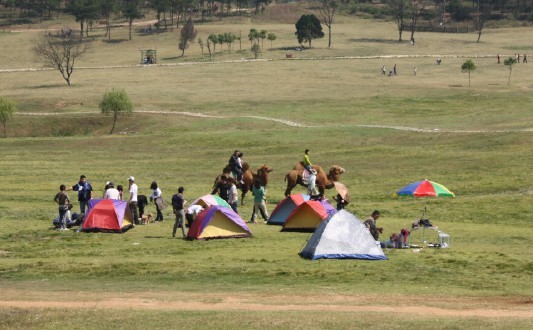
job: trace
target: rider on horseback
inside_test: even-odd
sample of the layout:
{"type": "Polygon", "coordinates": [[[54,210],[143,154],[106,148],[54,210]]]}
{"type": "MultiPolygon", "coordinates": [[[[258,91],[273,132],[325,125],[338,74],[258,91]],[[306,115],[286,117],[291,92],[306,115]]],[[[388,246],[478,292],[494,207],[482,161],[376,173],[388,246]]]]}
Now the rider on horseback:
{"type": "Polygon", "coordinates": [[[237,180],[241,185],[245,183],[243,181],[242,178],[243,173],[242,171],[243,167],[242,166],[242,161],[241,157],[243,156],[243,153],[239,152],[239,150],[235,150],[233,154],[230,158],[229,160],[229,164],[231,168],[232,173],[236,176],[237,180]]]}

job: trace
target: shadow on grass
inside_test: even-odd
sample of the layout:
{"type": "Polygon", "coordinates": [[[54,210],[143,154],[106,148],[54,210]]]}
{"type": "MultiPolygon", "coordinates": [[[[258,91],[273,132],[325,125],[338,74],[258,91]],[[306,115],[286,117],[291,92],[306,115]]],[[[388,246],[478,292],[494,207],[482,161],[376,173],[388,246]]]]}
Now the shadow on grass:
{"type": "Polygon", "coordinates": [[[118,44],[124,42],[128,42],[129,40],[130,39],[125,39],[125,38],[123,39],[106,39],[101,41],[108,44],[118,44]]]}
{"type": "Polygon", "coordinates": [[[403,41],[399,42],[398,40],[385,39],[375,38],[353,38],[348,41],[353,42],[372,43],[395,44],[400,44],[405,42],[403,41]]]}
{"type": "Polygon", "coordinates": [[[69,87],[67,83],[65,81],[65,83],[47,84],[37,85],[33,86],[29,86],[26,88],[33,89],[44,89],[48,88],[65,87],[69,87]]]}

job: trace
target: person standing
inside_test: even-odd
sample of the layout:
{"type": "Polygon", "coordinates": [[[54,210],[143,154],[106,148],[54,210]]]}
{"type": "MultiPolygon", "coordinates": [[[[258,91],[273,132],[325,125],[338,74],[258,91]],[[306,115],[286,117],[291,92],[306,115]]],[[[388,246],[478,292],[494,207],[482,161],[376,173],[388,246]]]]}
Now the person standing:
{"type": "Polygon", "coordinates": [[[382,73],[380,74],[385,75],[386,75],[386,66],[383,66],[382,69],[382,73]]]}
{"type": "Polygon", "coordinates": [[[229,186],[228,203],[231,207],[235,213],[238,213],[238,191],[233,178],[228,178],[227,182],[229,186]]]}
{"type": "Polygon", "coordinates": [[[164,203],[162,197],[162,193],[156,182],[152,182],[150,187],[153,191],[153,193],[149,196],[150,201],[154,201],[156,208],[157,215],[155,221],[164,221],[163,217],[162,210],[164,207],[164,203]]]}
{"type": "MultiPolygon", "coordinates": [[[[376,222],[380,216],[380,211],[376,210],[374,210],[370,217],[367,218],[364,222],[365,225],[376,242],[378,242],[380,233],[382,233],[383,229],[384,228],[378,227],[376,222]]],[[[385,247],[385,244],[380,242],[381,247],[385,247]]]]}
{"type": "Polygon", "coordinates": [[[501,64],[500,61],[500,54],[497,54],[497,64],[501,64]]]}
{"type": "Polygon", "coordinates": [[[114,184],[113,182],[109,182],[107,185],[108,188],[107,189],[104,194],[103,198],[105,199],[109,199],[120,200],[121,198],[121,196],[119,190],[115,188],[114,184]]]}
{"type": "Polygon", "coordinates": [[[320,194],[316,186],[316,176],[317,172],[315,169],[311,169],[310,173],[307,179],[308,183],[308,195],[309,195],[311,199],[315,199],[315,200],[320,198],[319,194],[320,194]]]}
{"type": "Polygon", "coordinates": [[[215,187],[211,193],[213,195],[214,195],[218,192],[219,196],[225,201],[229,204],[229,192],[230,186],[228,183],[228,178],[224,175],[220,176],[220,181],[216,183],[215,187]]]}
{"type": "Polygon", "coordinates": [[[260,212],[265,224],[268,220],[268,215],[265,202],[266,196],[265,190],[260,181],[256,180],[252,188],[252,193],[254,197],[254,207],[251,218],[250,223],[257,224],[256,220],[259,212],[260,212]]]}
{"type": "Polygon", "coordinates": [[[58,205],[59,216],[59,220],[60,228],[57,230],[68,230],[67,227],[66,216],[69,209],[69,207],[70,201],[68,196],[65,191],[66,191],[66,186],[62,183],[59,188],[60,191],[55,195],[54,200],[58,205]]]}
{"type": "Polygon", "coordinates": [[[242,169],[242,162],[241,158],[243,154],[238,151],[240,150],[235,150],[233,154],[230,158],[228,164],[229,162],[230,168],[231,166],[232,173],[234,173],[237,178],[237,181],[241,184],[245,184],[242,180],[242,174],[243,176],[242,169]]]}
{"type": "Polygon", "coordinates": [[[119,192],[119,200],[123,200],[123,186],[121,185],[117,185],[117,189],[119,192]]]}
{"type": "Polygon", "coordinates": [[[73,187],[65,190],[78,191],[78,199],[80,206],[80,213],[85,214],[86,210],[89,211],[88,206],[90,199],[91,201],[93,190],[91,184],[87,180],[85,175],[81,175],[78,183],[72,186],[73,187]]]}
{"type": "Polygon", "coordinates": [[[524,54],[523,57],[523,63],[527,63],[527,54],[524,54]]]}
{"type": "Polygon", "coordinates": [[[132,220],[134,224],[139,224],[139,217],[137,208],[138,206],[138,187],[135,183],[135,179],[132,175],[128,178],[129,186],[129,198],[128,203],[131,213],[133,219],[132,220]]]}
{"type": "Polygon", "coordinates": [[[393,68],[393,73],[396,77],[397,73],[397,68],[396,63],[393,68]]]}
{"type": "Polygon", "coordinates": [[[174,213],[176,217],[175,219],[175,223],[173,228],[172,237],[175,237],[178,226],[181,228],[183,237],[186,237],[185,226],[185,216],[184,207],[187,202],[183,196],[185,190],[183,186],[178,188],[178,193],[172,196],[172,204],[174,213]]]}
{"type": "Polygon", "coordinates": [[[414,67],[413,74],[414,72],[414,76],[416,76],[417,72],[417,67],[414,67]]]}

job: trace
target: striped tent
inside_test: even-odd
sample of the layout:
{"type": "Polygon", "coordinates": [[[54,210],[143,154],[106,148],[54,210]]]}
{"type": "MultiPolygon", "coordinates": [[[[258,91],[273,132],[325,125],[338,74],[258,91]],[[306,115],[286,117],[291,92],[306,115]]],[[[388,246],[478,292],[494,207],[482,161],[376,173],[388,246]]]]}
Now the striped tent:
{"type": "Polygon", "coordinates": [[[324,200],[317,201],[315,200],[308,200],[295,208],[287,218],[283,226],[282,231],[296,231],[311,232],[315,230],[323,220],[336,212],[336,210],[328,201],[324,200]]]}
{"type": "Polygon", "coordinates": [[[306,194],[294,194],[287,197],[280,201],[272,212],[268,221],[267,224],[272,225],[283,225],[290,214],[296,207],[309,200],[310,196],[306,194]]]}
{"type": "Polygon", "coordinates": [[[243,238],[252,236],[251,231],[241,217],[230,208],[218,205],[216,206],[211,206],[200,213],[198,215],[192,224],[188,232],[187,237],[189,239],[201,239],[232,238],[243,238]]]}
{"type": "Polygon", "coordinates": [[[82,226],[82,230],[86,232],[109,232],[122,233],[133,227],[131,219],[131,212],[126,201],[107,199],[91,199],[89,202],[89,206],[90,210],[86,217],[82,226]]]}

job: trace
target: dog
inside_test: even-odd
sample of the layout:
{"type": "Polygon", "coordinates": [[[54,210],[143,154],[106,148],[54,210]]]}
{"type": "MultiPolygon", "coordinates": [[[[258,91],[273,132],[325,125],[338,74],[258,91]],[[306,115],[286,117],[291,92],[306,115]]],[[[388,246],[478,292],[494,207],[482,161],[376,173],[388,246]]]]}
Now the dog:
{"type": "Polygon", "coordinates": [[[154,222],[153,217],[151,213],[150,213],[143,215],[141,218],[141,224],[143,225],[147,225],[154,222]]]}

